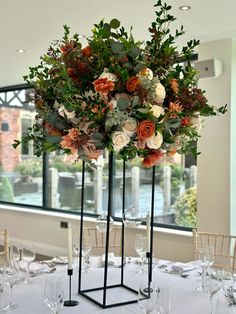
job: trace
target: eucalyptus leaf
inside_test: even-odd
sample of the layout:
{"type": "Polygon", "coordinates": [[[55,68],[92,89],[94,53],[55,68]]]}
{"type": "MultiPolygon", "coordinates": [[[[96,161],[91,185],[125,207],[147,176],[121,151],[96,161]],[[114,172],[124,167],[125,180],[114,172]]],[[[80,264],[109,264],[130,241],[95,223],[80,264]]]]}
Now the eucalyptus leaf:
{"type": "Polygon", "coordinates": [[[57,136],[52,136],[48,135],[46,138],[47,142],[53,144],[59,143],[61,141],[61,137],[57,136]]]}
{"type": "Polygon", "coordinates": [[[145,65],[139,62],[138,62],[134,68],[134,72],[137,73],[141,71],[141,70],[145,68],[145,65]]]}
{"type": "Polygon", "coordinates": [[[131,47],[128,52],[128,55],[134,58],[135,58],[141,54],[141,50],[136,46],[135,45],[131,46],[131,47]]]}
{"type": "Polygon", "coordinates": [[[110,27],[114,29],[115,29],[119,28],[120,24],[120,21],[114,18],[114,20],[113,18],[110,22],[110,27]]]}
{"type": "Polygon", "coordinates": [[[179,119],[171,119],[167,121],[167,124],[169,128],[178,128],[180,126],[181,122],[181,120],[179,119]]]}
{"type": "Polygon", "coordinates": [[[126,110],[129,105],[129,101],[125,98],[119,98],[117,102],[117,106],[121,111],[126,110]]]}
{"type": "Polygon", "coordinates": [[[102,141],[104,136],[103,135],[102,133],[96,132],[98,133],[94,133],[91,137],[92,137],[92,139],[100,141],[102,141]]]}
{"type": "Polygon", "coordinates": [[[124,51],[124,47],[122,43],[118,42],[115,42],[111,43],[111,48],[112,52],[117,53],[123,52],[124,51]]]}

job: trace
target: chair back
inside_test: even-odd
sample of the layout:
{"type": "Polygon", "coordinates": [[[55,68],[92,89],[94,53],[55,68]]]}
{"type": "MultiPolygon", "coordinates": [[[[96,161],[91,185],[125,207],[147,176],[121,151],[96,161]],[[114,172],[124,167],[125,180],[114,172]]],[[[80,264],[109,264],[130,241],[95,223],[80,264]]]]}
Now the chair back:
{"type": "MultiPolygon", "coordinates": [[[[106,237],[106,233],[100,232],[98,231],[96,227],[87,227],[83,229],[83,237],[87,236],[91,236],[92,242],[93,255],[101,255],[105,253],[106,237]]],[[[109,235],[109,252],[114,252],[116,256],[117,255],[121,256],[121,228],[117,227],[112,227],[112,228],[109,235]]]]}
{"type": "Polygon", "coordinates": [[[0,264],[2,264],[7,260],[9,252],[9,237],[8,230],[6,229],[2,230],[0,230],[0,264]]]}
{"type": "Polygon", "coordinates": [[[205,245],[211,245],[214,249],[214,259],[215,257],[214,267],[221,269],[225,269],[232,272],[236,270],[236,236],[215,233],[203,232],[199,232],[193,229],[193,236],[194,258],[198,260],[198,253],[199,249],[204,248],[205,245]]]}

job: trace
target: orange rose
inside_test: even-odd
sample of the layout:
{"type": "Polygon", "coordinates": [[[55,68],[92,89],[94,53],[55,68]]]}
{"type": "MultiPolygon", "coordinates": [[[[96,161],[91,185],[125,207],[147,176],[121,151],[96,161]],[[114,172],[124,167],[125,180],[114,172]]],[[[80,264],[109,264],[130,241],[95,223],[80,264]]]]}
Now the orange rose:
{"type": "Polygon", "coordinates": [[[147,157],[143,159],[143,166],[146,167],[152,167],[152,166],[160,164],[162,160],[163,155],[164,157],[164,153],[163,153],[159,150],[153,150],[147,157]]]}
{"type": "Polygon", "coordinates": [[[126,82],[126,87],[129,92],[133,92],[137,90],[140,86],[140,81],[138,77],[134,76],[130,77],[126,82]]]}
{"type": "Polygon", "coordinates": [[[138,124],[137,134],[139,139],[142,140],[146,139],[150,137],[154,134],[155,130],[155,123],[153,121],[149,120],[144,120],[138,124]]]}
{"type": "Polygon", "coordinates": [[[82,54],[87,57],[90,57],[91,55],[91,48],[89,45],[87,46],[83,49],[82,50],[82,54]]]}
{"type": "Polygon", "coordinates": [[[94,85],[95,91],[106,96],[109,92],[110,91],[114,90],[115,84],[114,82],[110,81],[106,78],[101,78],[94,81],[94,85]]]}
{"type": "Polygon", "coordinates": [[[173,156],[177,151],[177,149],[175,148],[173,148],[169,150],[166,154],[168,156],[173,156]]]}

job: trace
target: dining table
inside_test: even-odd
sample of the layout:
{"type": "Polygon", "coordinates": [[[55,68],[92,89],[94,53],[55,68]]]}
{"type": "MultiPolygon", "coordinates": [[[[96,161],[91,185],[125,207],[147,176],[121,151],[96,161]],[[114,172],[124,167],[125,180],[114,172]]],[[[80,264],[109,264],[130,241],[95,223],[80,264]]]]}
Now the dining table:
{"type": "MultiPolygon", "coordinates": [[[[171,310],[168,314],[210,314],[210,298],[208,294],[204,292],[200,292],[195,289],[201,285],[201,276],[200,272],[197,268],[183,276],[179,273],[168,271],[167,265],[171,265],[170,261],[154,260],[152,268],[152,280],[158,286],[168,286],[170,291],[171,310]]],[[[69,287],[69,281],[66,264],[57,264],[54,273],[44,272],[32,275],[32,284],[18,284],[13,287],[13,301],[18,305],[16,309],[8,312],[19,314],[45,314],[52,313],[44,302],[44,287],[46,279],[53,276],[58,276],[62,279],[64,288],[64,299],[68,301],[69,287]]],[[[71,313],[86,314],[94,313],[95,314],[106,313],[113,314],[134,313],[138,314],[144,313],[137,302],[125,305],[112,307],[104,309],[78,293],[78,269],[75,262],[71,283],[71,299],[79,301],[78,306],[68,307],[63,307],[60,311],[61,314],[71,313]]],[[[93,257],[89,272],[82,272],[81,284],[83,289],[87,289],[103,285],[104,268],[101,262],[101,257],[93,257]]],[[[137,290],[139,283],[147,278],[147,272],[138,270],[136,259],[130,259],[124,266],[124,283],[129,286],[137,290]]],[[[236,313],[236,305],[228,305],[222,289],[220,289],[214,297],[214,309],[216,314],[231,314],[236,313]]],[[[110,303],[130,299],[137,300],[137,294],[128,292],[126,289],[118,288],[108,295],[110,303]]],[[[120,283],[121,267],[119,262],[108,267],[108,284],[115,284],[120,283]]],[[[6,288],[2,297],[2,303],[7,303],[9,296],[9,289],[6,288]]],[[[153,314],[158,313],[154,309],[153,314]]]]}

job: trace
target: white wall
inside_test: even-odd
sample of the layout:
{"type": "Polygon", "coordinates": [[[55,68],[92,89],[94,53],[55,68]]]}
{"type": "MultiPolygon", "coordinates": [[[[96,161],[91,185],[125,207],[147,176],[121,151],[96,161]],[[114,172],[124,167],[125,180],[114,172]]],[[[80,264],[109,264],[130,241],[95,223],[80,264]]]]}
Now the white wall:
{"type": "MultiPolygon", "coordinates": [[[[232,117],[236,118],[234,104],[236,97],[236,91],[232,87],[235,81],[236,71],[236,60],[232,58],[232,51],[235,57],[236,46],[234,41],[230,40],[223,40],[210,43],[201,44],[199,51],[200,60],[210,59],[214,57],[220,59],[223,63],[223,74],[219,78],[204,80],[200,80],[200,87],[207,91],[206,95],[209,100],[209,104],[216,106],[220,106],[229,103],[228,113],[223,116],[205,119],[205,126],[201,131],[202,136],[199,142],[198,148],[201,154],[198,158],[198,230],[218,232],[230,233],[230,228],[236,233],[235,229],[230,224],[230,217],[232,222],[235,215],[233,208],[235,205],[235,196],[233,197],[230,192],[236,180],[234,176],[230,177],[230,170],[235,172],[236,166],[230,158],[235,156],[236,145],[234,145],[236,124],[230,130],[232,117]],[[230,70],[233,62],[233,72],[230,70]],[[230,134],[233,129],[234,133],[230,134]]],[[[32,213],[13,210],[8,210],[5,205],[0,211],[0,228],[4,227],[8,228],[12,239],[28,240],[36,242],[39,252],[51,255],[66,254],[67,241],[66,230],[60,228],[60,221],[63,220],[71,221],[74,233],[79,230],[79,223],[78,218],[72,215],[68,216],[56,214],[45,215],[42,211],[32,213]]],[[[158,228],[154,235],[155,256],[175,260],[192,260],[192,242],[191,233],[169,230],[165,230],[158,228]]],[[[127,235],[126,243],[128,244],[127,255],[134,255],[134,237],[138,230],[130,229],[127,235]]],[[[138,231],[142,232],[142,228],[138,231]]]]}

